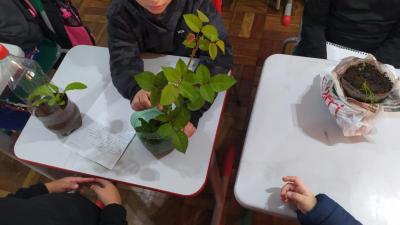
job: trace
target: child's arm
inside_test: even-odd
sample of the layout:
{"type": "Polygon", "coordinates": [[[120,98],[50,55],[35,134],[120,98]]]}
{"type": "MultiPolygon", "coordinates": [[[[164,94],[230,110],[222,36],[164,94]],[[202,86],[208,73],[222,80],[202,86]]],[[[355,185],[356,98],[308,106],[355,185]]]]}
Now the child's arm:
{"type": "Polygon", "coordinates": [[[144,65],[143,61],[140,57],[140,51],[137,39],[131,29],[132,25],[133,21],[128,18],[125,18],[124,13],[116,6],[113,3],[108,12],[108,42],[110,57],[110,63],[111,77],[114,85],[122,96],[132,101],[137,92],[139,92],[140,88],[133,78],[134,75],[143,71],[144,69],[144,65]]]}
{"type": "Polygon", "coordinates": [[[120,204],[122,203],[120,194],[116,186],[107,180],[97,178],[93,181],[98,184],[91,185],[90,188],[96,193],[98,198],[105,206],[105,207],[101,212],[99,223],[99,225],[127,225],[126,216],[126,209],[120,204]]]}
{"type": "Polygon", "coordinates": [[[40,195],[44,194],[55,193],[64,193],[66,192],[78,190],[80,187],[80,185],[88,182],[92,182],[95,178],[70,177],[67,177],[47,183],[46,184],[40,183],[33,185],[28,188],[22,188],[18,190],[15,194],[11,194],[6,197],[12,197],[17,198],[26,199],[40,195]]]}
{"type": "Polygon", "coordinates": [[[302,225],[339,225],[343,224],[348,225],[361,225],[361,223],[357,220],[343,208],[337,203],[324,194],[320,194],[315,197],[313,193],[308,189],[298,177],[292,176],[283,177],[283,181],[287,183],[282,187],[281,192],[281,199],[285,202],[289,202],[297,206],[297,214],[299,221],[302,225]]]}
{"type": "Polygon", "coordinates": [[[40,195],[47,194],[49,193],[46,187],[43,183],[39,183],[26,188],[19,188],[15,194],[9,194],[7,197],[15,198],[26,199],[40,195]]]}

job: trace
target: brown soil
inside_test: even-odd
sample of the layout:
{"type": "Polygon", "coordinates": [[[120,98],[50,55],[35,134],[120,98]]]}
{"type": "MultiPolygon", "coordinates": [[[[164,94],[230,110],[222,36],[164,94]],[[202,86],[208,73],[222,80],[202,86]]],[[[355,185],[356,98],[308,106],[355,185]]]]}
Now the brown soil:
{"type": "Polygon", "coordinates": [[[373,65],[366,63],[360,63],[360,64],[349,67],[343,75],[343,79],[359,90],[363,90],[363,85],[365,81],[370,89],[374,94],[380,94],[389,92],[393,88],[393,84],[390,79],[385,75],[387,74],[381,72],[373,65]]]}

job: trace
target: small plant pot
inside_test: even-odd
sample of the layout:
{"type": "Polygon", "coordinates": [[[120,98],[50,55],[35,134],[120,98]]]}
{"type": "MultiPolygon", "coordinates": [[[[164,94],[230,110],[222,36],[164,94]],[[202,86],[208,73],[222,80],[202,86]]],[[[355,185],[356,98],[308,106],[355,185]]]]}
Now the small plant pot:
{"type": "MultiPolygon", "coordinates": [[[[175,149],[171,140],[161,138],[156,132],[151,133],[143,132],[135,132],[147,150],[149,150],[152,154],[158,158],[162,157],[168,154],[175,149]]],[[[131,124],[136,131],[136,128],[141,126],[141,123],[140,119],[144,119],[144,120],[148,121],[156,117],[162,113],[156,108],[151,108],[151,109],[135,112],[131,115],[131,124]]]]}
{"type": "Polygon", "coordinates": [[[67,136],[75,130],[82,126],[82,119],[81,114],[76,104],[71,101],[67,98],[66,105],[63,107],[59,106],[55,106],[41,105],[34,109],[34,115],[43,123],[46,128],[59,135],[67,136]]]}
{"type": "Polygon", "coordinates": [[[390,93],[393,89],[394,85],[394,81],[393,76],[389,70],[382,69],[386,65],[383,65],[375,60],[369,59],[356,59],[349,63],[349,64],[341,74],[339,74],[339,81],[343,89],[346,96],[357,100],[362,102],[371,103],[379,103],[383,101],[390,93]],[[372,95],[367,93],[363,88],[363,82],[367,82],[369,91],[372,92],[372,95]],[[363,70],[359,69],[362,64],[363,66],[363,70]]]}

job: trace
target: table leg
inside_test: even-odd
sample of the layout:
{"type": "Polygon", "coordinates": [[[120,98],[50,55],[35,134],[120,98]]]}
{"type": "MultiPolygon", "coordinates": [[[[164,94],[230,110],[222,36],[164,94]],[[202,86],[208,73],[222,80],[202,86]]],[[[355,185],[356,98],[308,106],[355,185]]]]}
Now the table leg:
{"type": "Polygon", "coordinates": [[[211,225],[223,225],[224,223],[223,213],[225,205],[227,192],[229,185],[229,180],[231,176],[233,167],[233,163],[235,159],[236,155],[236,148],[231,147],[228,151],[224,161],[224,171],[222,176],[221,176],[215,154],[212,155],[210,172],[209,176],[211,184],[213,190],[216,203],[214,209],[214,211],[211,225]]]}

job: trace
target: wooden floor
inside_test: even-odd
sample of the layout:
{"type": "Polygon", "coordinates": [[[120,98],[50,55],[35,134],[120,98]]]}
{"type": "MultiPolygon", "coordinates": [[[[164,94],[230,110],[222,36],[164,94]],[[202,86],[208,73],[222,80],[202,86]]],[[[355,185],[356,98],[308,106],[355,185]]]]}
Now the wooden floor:
{"type": "MultiPolygon", "coordinates": [[[[268,56],[281,52],[282,46],[282,41],[289,37],[296,36],[298,32],[303,5],[302,0],[295,0],[291,27],[283,27],[280,22],[283,12],[275,10],[274,0],[224,0],[222,17],[225,25],[229,32],[234,54],[234,66],[232,71],[238,82],[239,97],[241,102],[240,107],[234,100],[233,93],[229,93],[229,95],[223,116],[222,124],[216,146],[217,155],[221,160],[228,146],[234,145],[240,152],[242,148],[263,63],[268,56]]],[[[214,202],[211,190],[208,186],[199,196],[184,199],[140,189],[133,191],[125,191],[126,187],[121,186],[125,206],[128,210],[128,216],[129,224],[136,225],[144,224],[149,225],[155,224],[172,225],[202,225],[210,224],[214,202]]],[[[283,219],[255,212],[251,213],[238,205],[233,194],[235,175],[231,181],[225,213],[225,225],[290,225],[299,224],[295,221],[283,219]],[[251,215],[252,221],[245,219],[245,214],[249,219],[251,215]]],[[[107,22],[105,14],[111,0],[72,0],[79,10],[83,21],[91,30],[95,34],[97,45],[102,46],[107,46],[107,22]]],[[[19,186],[31,184],[42,178],[17,162],[0,155],[0,197],[8,192],[15,191],[19,186]]],[[[235,170],[238,166],[239,156],[235,163],[235,170]]]]}

